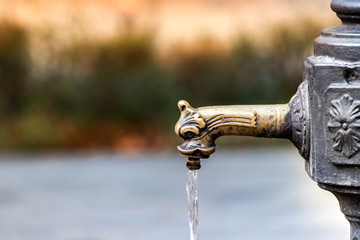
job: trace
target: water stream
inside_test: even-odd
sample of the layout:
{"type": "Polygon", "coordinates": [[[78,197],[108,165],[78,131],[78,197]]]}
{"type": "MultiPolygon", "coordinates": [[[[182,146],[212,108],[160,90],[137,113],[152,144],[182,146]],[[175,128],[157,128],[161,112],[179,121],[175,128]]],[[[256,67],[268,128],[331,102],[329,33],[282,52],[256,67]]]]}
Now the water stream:
{"type": "Polygon", "coordinates": [[[197,170],[188,170],[186,185],[187,194],[188,198],[188,212],[189,216],[190,234],[190,240],[198,240],[198,236],[197,229],[199,221],[198,201],[197,188],[197,170]]]}

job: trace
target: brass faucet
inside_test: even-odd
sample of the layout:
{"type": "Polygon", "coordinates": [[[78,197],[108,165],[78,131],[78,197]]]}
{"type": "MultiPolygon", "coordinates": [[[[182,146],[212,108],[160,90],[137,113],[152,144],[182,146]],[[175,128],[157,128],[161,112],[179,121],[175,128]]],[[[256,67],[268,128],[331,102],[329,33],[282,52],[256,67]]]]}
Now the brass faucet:
{"type": "Polygon", "coordinates": [[[303,147],[306,129],[305,123],[307,104],[306,98],[307,86],[306,82],[301,84],[297,92],[292,98],[288,104],[266,105],[243,105],[217,106],[194,108],[186,101],[182,100],[177,103],[181,113],[180,118],[175,126],[175,133],[184,139],[184,143],[177,147],[182,156],[188,158],[187,167],[191,170],[196,170],[201,168],[200,159],[208,158],[216,150],[215,140],[222,136],[229,135],[248,136],[272,138],[282,138],[289,139],[300,149],[300,153],[304,156],[308,155],[303,147]]]}

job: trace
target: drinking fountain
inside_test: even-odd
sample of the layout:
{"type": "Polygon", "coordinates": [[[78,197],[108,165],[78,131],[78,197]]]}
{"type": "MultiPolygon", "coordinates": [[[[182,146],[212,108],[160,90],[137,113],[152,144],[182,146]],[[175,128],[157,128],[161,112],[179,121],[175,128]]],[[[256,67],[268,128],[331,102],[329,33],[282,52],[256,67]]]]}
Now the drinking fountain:
{"type": "Polygon", "coordinates": [[[305,60],[303,70],[303,80],[296,93],[287,104],[271,105],[237,106],[215,106],[194,108],[187,102],[183,100],[179,101],[178,105],[181,115],[175,127],[175,133],[184,139],[184,143],[178,147],[180,154],[187,158],[187,166],[191,171],[200,169],[200,161],[210,156],[215,150],[215,140],[221,136],[230,135],[248,136],[289,139],[295,146],[305,161],[306,170],[309,175],[320,187],[333,193],[339,201],[341,210],[350,223],[351,231],[351,240],[360,240],[360,0],[334,0],[330,3],[332,9],[342,21],[342,25],[324,29],[319,37],[314,41],[314,55],[305,60]]]}

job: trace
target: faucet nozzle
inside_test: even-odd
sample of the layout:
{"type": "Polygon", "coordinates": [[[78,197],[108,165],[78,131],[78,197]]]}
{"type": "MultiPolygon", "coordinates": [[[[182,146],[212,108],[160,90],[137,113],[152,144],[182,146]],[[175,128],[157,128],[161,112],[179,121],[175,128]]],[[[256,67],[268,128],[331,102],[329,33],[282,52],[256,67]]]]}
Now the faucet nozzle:
{"type": "Polygon", "coordinates": [[[187,161],[187,164],[186,165],[189,170],[198,170],[202,167],[201,166],[200,158],[193,158],[189,157],[187,161]]]}

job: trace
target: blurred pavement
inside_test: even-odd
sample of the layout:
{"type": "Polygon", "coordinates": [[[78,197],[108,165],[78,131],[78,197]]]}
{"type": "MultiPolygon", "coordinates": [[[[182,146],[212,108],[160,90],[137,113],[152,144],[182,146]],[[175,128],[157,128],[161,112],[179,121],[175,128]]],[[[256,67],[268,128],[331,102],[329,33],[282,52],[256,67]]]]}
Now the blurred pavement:
{"type": "MultiPolygon", "coordinates": [[[[188,228],[185,183],[186,173],[185,160],[176,153],[168,155],[152,154],[148,156],[100,154],[90,155],[85,154],[40,156],[0,156],[0,240],[7,240],[152,240],[183,240],[188,238],[188,228]]],[[[259,149],[239,151],[218,151],[208,160],[203,161],[199,176],[199,205],[200,217],[199,232],[201,240],[258,240],[265,239],[288,240],[330,240],[347,239],[349,235],[348,223],[340,212],[338,204],[334,196],[320,189],[306,174],[303,160],[295,150],[273,149],[259,149]]]]}

